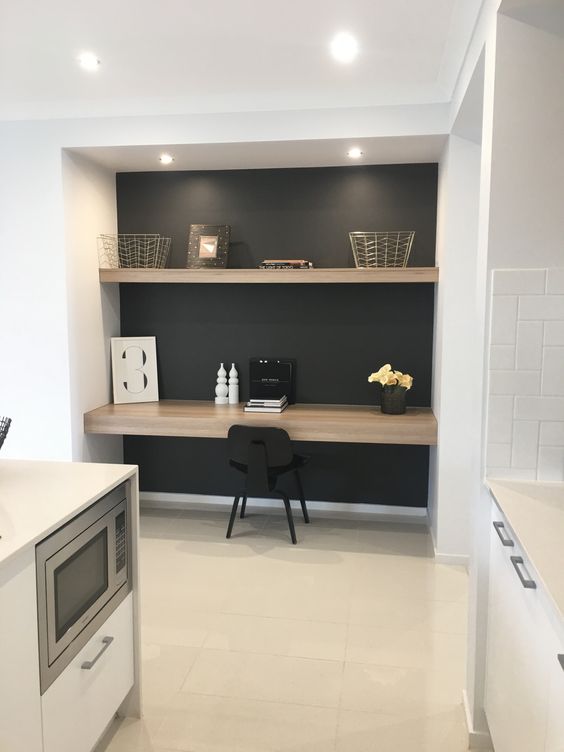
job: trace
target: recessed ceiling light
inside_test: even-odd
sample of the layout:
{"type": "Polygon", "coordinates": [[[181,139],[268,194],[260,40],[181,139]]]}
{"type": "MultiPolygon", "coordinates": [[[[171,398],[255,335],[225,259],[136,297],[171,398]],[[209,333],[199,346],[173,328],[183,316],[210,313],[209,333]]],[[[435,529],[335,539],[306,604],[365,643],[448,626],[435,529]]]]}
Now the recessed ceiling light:
{"type": "Polygon", "coordinates": [[[163,165],[167,165],[171,164],[174,160],[174,159],[171,155],[167,153],[164,153],[160,155],[159,160],[163,165]]]}
{"type": "Polygon", "coordinates": [[[357,147],[354,147],[347,152],[347,156],[352,159],[358,159],[362,157],[364,153],[362,150],[357,147]]]}
{"type": "Polygon", "coordinates": [[[358,42],[354,36],[347,32],[340,32],[334,36],[330,44],[331,55],[338,61],[344,63],[350,63],[356,58],[359,48],[358,42]]]}
{"type": "Polygon", "coordinates": [[[100,61],[95,54],[88,52],[82,54],[78,57],[78,61],[81,67],[86,70],[93,71],[97,70],[100,65],[100,61]]]}

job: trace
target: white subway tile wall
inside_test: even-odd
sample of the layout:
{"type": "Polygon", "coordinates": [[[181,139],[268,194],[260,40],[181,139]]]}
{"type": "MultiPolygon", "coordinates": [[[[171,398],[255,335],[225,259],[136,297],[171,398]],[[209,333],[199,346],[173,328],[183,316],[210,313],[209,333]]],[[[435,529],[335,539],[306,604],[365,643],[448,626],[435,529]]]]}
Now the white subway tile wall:
{"type": "Polygon", "coordinates": [[[487,472],[490,477],[548,481],[564,481],[564,268],[497,270],[493,272],[488,418],[487,472]]]}

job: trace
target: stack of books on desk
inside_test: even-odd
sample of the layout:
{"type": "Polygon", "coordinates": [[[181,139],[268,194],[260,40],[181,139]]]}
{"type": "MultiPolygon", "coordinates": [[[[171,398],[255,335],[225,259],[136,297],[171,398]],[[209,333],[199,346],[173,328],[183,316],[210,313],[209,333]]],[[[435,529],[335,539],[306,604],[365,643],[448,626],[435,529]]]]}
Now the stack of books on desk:
{"type": "Polygon", "coordinates": [[[260,263],[259,268],[264,269],[305,269],[312,268],[313,266],[312,262],[302,259],[266,259],[260,263]]]}
{"type": "Polygon", "coordinates": [[[287,398],[285,395],[279,399],[252,399],[245,404],[244,411],[247,412],[280,413],[285,410],[288,404],[287,398]]]}

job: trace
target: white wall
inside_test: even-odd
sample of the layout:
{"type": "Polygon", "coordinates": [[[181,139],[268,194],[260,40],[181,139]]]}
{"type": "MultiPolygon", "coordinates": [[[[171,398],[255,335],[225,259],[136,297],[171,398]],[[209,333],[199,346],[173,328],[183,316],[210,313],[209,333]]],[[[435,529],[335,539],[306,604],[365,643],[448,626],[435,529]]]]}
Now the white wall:
{"type": "Polygon", "coordinates": [[[440,165],[439,178],[437,257],[441,277],[436,292],[433,408],[439,423],[438,446],[431,454],[429,510],[436,552],[447,557],[470,554],[471,477],[479,462],[479,425],[475,418],[480,404],[479,378],[472,379],[472,370],[479,344],[479,333],[476,329],[476,268],[480,166],[480,144],[451,135],[440,165]]]}
{"type": "Polygon", "coordinates": [[[110,337],[120,335],[119,292],[117,285],[100,285],[98,278],[98,259],[96,239],[99,233],[117,233],[117,212],[115,174],[98,166],[79,156],[64,151],[62,155],[68,302],[68,333],[69,347],[72,456],[73,460],[123,462],[122,437],[85,436],[82,429],[84,412],[111,401],[110,356],[110,337]]]}
{"type": "Polygon", "coordinates": [[[488,252],[490,214],[493,114],[494,107],[497,27],[497,17],[494,16],[485,31],[484,46],[482,119],[481,130],[481,159],[479,185],[478,227],[476,257],[475,327],[480,341],[473,361],[472,378],[479,396],[475,419],[478,426],[476,451],[479,459],[471,484],[471,512],[470,529],[471,547],[469,574],[468,649],[465,695],[468,725],[472,742],[481,747],[489,743],[489,732],[484,707],[485,665],[487,641],[489,563],[489,540],[490,506],[489,495],[483,483],[485,463],[485,435],[486,415],[485,396],[487,392],[487,323],[489,319],[489,299],[488,252]]]}
{"type": "Polygon", "coordinates": [[[2,125],[0,140],[0,374],[0,413],[12,417],[13,422],[2,451],[2,457],[27,457],[63,460],[71,457],[67,309],[66,266],[64,247],[63,206],[60,153],[46,147],[44,139],[38,138],[35,127],[16,123],[2,125]]]}
{"type": "Polygon", "coordinates": [[[491,218],[489,242],[489,268],[539,268],[564,265],[564,99],[563,92],[564,70],[564,39],[500,14],[498,28],[493,135],[493,150],[491,196],[491,218]]]}

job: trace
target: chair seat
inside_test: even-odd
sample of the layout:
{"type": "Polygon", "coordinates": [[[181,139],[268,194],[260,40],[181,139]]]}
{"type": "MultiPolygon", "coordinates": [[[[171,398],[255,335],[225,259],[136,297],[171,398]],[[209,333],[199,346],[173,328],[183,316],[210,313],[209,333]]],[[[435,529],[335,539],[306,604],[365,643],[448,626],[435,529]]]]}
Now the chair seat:
{"type": "MultiPolygon", "coordinates": [[[[309,461],[309,457],[307,456],[295,454],[293,457],[292,462],[286,465],[276,467],[276,466],[268,468],[268,475],[272,477],[277,477],[287,472],[299,469],[305,465],[309,461]]],[[[235,469],[243,473],[248,473],[248,465],[229,460],[229,464],[235,469]]]]}
{"type": "Polygon", "coordinates": [[[277,489],[278,477],[292,471],[305,522],[310,523],[299,470],[307,463],[308,457],[294,453],[288,434],[284,429],[273,427],[253,427],[233,424],[228,431],[229,462],[231,467],[245,475],[244,489],[234,498],[226,536],[229,540],[231,536],[240,499],[242,498],[241,517],[244,519],[248,497],[259,498],[272,495],[281,497],[285,508],[292,544],[297,543],[289,495],[285,490],[277,489]]]}

